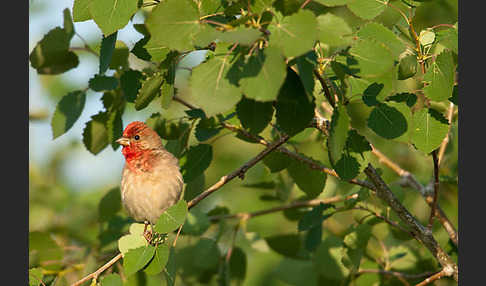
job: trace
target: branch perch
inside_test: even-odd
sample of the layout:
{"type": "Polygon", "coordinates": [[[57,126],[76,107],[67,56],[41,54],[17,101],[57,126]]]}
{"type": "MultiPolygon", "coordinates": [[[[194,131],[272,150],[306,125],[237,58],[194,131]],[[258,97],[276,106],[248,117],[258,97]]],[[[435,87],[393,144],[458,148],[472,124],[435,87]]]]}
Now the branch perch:
{"type": "MultiPolygon", "coordinates": [[[[383,164],[388,167],[400,176],[405,184],[414,189],[419,191],[431,208],[433,207],[432,200],[432,196],[421,183],[420,184],[413,174],[403,169],[391,160],[372,145],[372,152],[379,160],[383,164]]],[[[437,218],[444,228],[448,234],[452,242],[458,247],[458,235],[457,231],[442,209],[439,204],[435,204],[434,216],[437,218]]]]}
{"type": "Polygon", "coordinates": [[[188,203],[188,208],[190,209],[212,193],[218,190],[224,185],[236,177],[243,179],[245,174],[248,169],[252,167],[261,160],[267,155],[274,150],[290,139],[289,135],[284,135],[273,143],[267,146],[267,148],[265,149],[256,156],[244,164],[239,168],[231,173],[220,178],[218,182],[206,190],[188,203]]]}
{"type": "Polygon", "coordinates": [[[410,228],[415,239],[416,239],[429,249],[429,250],[439,262],[442,265],[445,276],[453,276],[456,281],[458,281],[458,267],[448,255],[439,245],[434,238],[431,231],[418,222],[398,200],[393,193],[371,165],[369,164],[364,171],[368,178],[372,181],[376,188],[376,193],[378,197],[387,203],[404,223],[410,228]]]}

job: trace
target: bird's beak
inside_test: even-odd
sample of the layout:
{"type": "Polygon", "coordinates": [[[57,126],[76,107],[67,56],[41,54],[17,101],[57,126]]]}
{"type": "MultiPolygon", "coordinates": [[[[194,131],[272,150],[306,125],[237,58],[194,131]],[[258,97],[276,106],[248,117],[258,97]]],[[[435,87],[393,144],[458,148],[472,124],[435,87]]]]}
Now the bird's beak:
{"type": "Polygon", "coordinates": [[[116,142],[123,146],[128,146],[130,143],[130,139],[123,137],[122,137],[118,139],[117,138],[116,142]]]}

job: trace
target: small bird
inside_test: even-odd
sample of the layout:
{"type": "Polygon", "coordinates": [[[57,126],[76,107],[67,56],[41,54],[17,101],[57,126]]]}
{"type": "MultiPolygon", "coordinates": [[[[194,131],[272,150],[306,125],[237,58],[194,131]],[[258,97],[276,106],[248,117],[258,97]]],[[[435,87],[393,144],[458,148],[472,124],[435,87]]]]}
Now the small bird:
{"type": "Polygon", "coordinates": [[[153,226],[161,215],[165,210],[179,201],[182,191],[184,182],[179,169],[178,159],[175,157],[163,147],[162,141],[158,134],[144,123],[139,121],[134,121],[127,125],[122,136],[116,142],[123,146],[122,151],[126,162],[122,173],[121,188],[121,196],[123,205],[130,216],[139,222],[144,222],[145,226],[144,233],[145,238],[149,241],[152,236],[152,232],[147,232],[147,227],[149,223],[153,226]]]}

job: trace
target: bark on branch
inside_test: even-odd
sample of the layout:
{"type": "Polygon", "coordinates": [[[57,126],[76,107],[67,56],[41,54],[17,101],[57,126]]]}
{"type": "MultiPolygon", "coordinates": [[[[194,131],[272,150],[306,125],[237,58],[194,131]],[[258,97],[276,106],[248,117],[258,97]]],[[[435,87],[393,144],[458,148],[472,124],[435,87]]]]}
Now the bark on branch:
{"type": "Polygon", "coordinates": [[[431,231],[418,222],[398,200],[387,185],[378,174],[371,164],[369,164],[364,171],[367,176],[376,188],[376,193],[379,198],[386,202],[405,224],[409,227],[415,239],[422,243],[430,251],[443,267],[444,275],[449,276],[453,276],[456,281],[458,281],[458,267],[456,264],[439,245],[434,238],[431,231]]]}
{"type": "Polygon", "coordinates": [[[273,143],[268,145],[266,149],[265,149],[256,156],[244,164],[239,168],[231,173],[220,178],[218,182],[206,190],[188,203],[188,208],[190,209],[212,193],[218,190],[224,185],[236,177],[243,179],[245,174],[248,169],[252,167],[261,160],[267,155],[287,141],[291,138],[287,135],[284,135],[273,143]]]}

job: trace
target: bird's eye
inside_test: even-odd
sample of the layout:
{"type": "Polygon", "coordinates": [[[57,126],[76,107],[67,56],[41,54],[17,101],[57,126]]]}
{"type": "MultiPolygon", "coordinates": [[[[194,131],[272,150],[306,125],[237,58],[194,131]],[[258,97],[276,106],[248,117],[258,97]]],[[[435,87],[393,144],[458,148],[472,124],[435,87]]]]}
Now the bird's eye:
{"type": "Polygon", "coordinates": [[[139,140],[140,138],[140,136],[139,135],[135,135],[134,138],[135,140],[139,140]]]}

